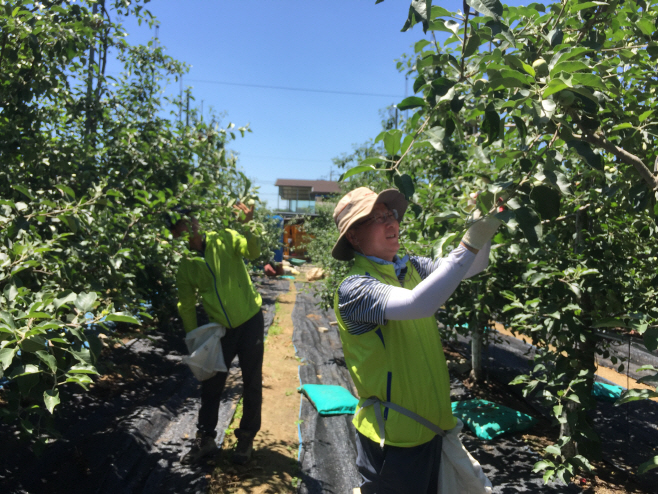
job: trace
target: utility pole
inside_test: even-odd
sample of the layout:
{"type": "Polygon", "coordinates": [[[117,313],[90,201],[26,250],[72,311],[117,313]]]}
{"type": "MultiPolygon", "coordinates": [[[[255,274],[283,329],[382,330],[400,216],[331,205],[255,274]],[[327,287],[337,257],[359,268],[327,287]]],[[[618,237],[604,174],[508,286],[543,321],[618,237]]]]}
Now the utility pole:
{"type": "Polygon", "coordinates": [[[179,101],[179,122],[183,121],[182,120],[182,107],[183,101],[182,103],[183,89],[183,76],[181,73],[180,78],[180,82],[179,101]]]}
{"type": "Polygon", "coordinates": [[[190,95],[188,90],[186,93],[186,127],[190,126],[189,125],[189,107],[190,95]]]}

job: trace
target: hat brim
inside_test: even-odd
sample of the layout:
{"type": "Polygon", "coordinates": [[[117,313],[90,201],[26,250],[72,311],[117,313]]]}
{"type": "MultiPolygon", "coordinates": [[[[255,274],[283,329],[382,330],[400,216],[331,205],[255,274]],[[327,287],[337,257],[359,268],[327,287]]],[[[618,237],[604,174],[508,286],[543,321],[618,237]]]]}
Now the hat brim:
{"type": "Polygon", "coordinates": [[[365,210],[364,213],[354,218],[346,230],[339,237],[332,250],[332,257],[338,260],[344,261],[348,261],[354,258],[354,251],[352,246],[346,237],[346,234],[354,223],[367,216],[371,213],[376,204],[383,203],[390,209],[395,209],[398,213],[398,221],[401,222],[408,207],[408,203],[403,194],[396,189],[386,189],[377,195],[377,197],[370,207],[365,210]]]}

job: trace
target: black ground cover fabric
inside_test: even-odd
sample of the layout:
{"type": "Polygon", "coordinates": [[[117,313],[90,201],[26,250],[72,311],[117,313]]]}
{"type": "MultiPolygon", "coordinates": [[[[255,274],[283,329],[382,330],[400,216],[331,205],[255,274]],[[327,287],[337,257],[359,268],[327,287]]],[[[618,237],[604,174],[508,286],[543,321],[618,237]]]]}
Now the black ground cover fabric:
{"type": "MultiPolygon", "coordinates": [[[[16,437],[14,428],[0,425],[0,493],[87,493],[116,494],[205,493],[208,487],[206,475],[212,471],[212,463],[191,468],[180,465],[179,460],[194,436],[199,402],[199,384],[181,358],[186,351],[183,331],[176,334],[149,333],[148,338],[136,339],[111,353],[110,362],[116,367],[129,372],[129,377],[106,386],[96,385],[88,394],[71,387],[61,401],[68,404],[60,408],[56,416],[56,424],[62,438],[46,448],[43,456],[35,457],[16,437]]],[[[237,360],[231,364],[231,371],[220,408],[220,417],[217,429],[220,443],[230,422],[241,392],[241,381],[237,360]]],[[[289,280],[263,280],[256,285],[262,295],[266,330],[273,323],[275,298],[289,290],[289,280]]]]}
{"type": "MultiPolygon", "coordinates": [[[[602,455],[604,460],[623,471],[631,478],[650,492],[655,492],[658,484],[658,470],[654,469],[646,474],[639,476],[635,474],[638,466],[655,455],[655,449],[658,442],[658,403],[646,400],[628,403],[620,406],[615,406],[611,403],[597,401],[596,409],[590,412],[595,429],[602,441],[602,455]]],[[[504,384],[508,383],[518,375],[531,372],[533,366],[532,359],[535,351],[533,347],[515,338],[498,334],[496,343],[491,343],[483,349],[484,370],[487,379],[493,379],[504,384]]],[[[654,365],[657,359],[656,352],[652,354],[633,345],[630,352],[633,370],[642,365],[654,365]]],[[[548,416],[547,410],[538,397],[538,392],[526,399],[539,413],[548,416]]],[[[466,356],[470,356],[470,339],[460,337],[455,346],[466,356]]],[[[628,345],[615,345],[615,351],[619,356],[628,351],[628,345]]],[[[509,386],[510,392],[520,394],[522,388],[509,386]]],[[[630,377],[639,376],[634,371],[629,370],[630,377]]]]}
{"type": "MultiPolygon", "coordinates": [[[[356,455],[355,434],[351,415],[321,417],[307,398],[301,397],[300,426],[301,439],[300,458],[302,483],[297,491],[301,494],[339,493],[351,494],[353,488],[361,484],[355,465],[356,455]]],[[[298,356],[303,359],[299,372],[301,384],[332,384],[341,385],[357,395],[345,364],[337,326],[330,324],[336,319],[332,311],[324,311],[319,309],[309,287],[299,284],[293,316],[294,333],[293,340],[298,356]]],[[[531,473],[533,465],[540,459],[517,435],[501,436],[491,441],[482,441],[466,430],[461,437],[464,445],[480,463],[493,484],[495,493],[577,493],[581,491],[574,485],[565,486],[557,483],[544,484],[542,478],[531,473]]],[[[474,398],[461,381],[452,376],[451,381],[451,400],[462,400],[474,398]]]]}

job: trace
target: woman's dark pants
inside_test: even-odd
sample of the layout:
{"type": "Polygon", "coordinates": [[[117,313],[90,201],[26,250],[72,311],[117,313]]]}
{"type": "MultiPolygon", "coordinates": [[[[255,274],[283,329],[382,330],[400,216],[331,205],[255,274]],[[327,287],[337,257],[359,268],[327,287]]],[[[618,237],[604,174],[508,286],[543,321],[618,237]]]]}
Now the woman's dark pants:
{"type": "Polygon", "coordinates": [[[438,490],[438,478],[442,447],[442,436],[435,436],[431,441],[418,446],[407,448],[386,445],[382,449],[379,444],[367,438],[357,431],[357,467],[363,481],[360,487],[362,494],[436,494],[438,490]]]}
{"type": "MultiPolygon", "coordinates": [[[[262,368],[264,348],[264,318],[260,309],[252,318],[236,328],[228,329],[221,341],[224,359],[229,368],[235,356],[238,356],[243,379],[243,414],[239,429],[235,431],[237,439],[253,439],[261,426],[262,384],[262,368]]],[[[205,435],[216,436],[215,429],[217,425],[219,408],[222,394],[226,381],[228,373],[222,372],[201,383],[201,404],[197,425],[198,431],[205,435]]]]}

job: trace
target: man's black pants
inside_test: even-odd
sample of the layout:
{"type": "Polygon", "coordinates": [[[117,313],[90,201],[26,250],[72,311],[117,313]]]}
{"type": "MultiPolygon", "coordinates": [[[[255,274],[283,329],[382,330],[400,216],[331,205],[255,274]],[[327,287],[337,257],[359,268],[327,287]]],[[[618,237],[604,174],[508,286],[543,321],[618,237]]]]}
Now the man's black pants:
{"type": "MultiPolygon", "coordinates": [[[[225,336],[221,340],[223,355],[228,368],[237,354],[243,378],[243,414],[239,429],[235,431],[237,439],[253,439],[261,427],[262,383],[262,368],[264,348],[264,320],[261,309],[253,317],[241,325],[232,329],[227,328],[225,336]]],[[[197,428],[201,433],[215,437],[221,396],[225,385],[228,373],[219,373],[201,383],[201,406],[199,412],[197,428]]]]}
{"type": "Polygon", "coordinates": [[[418,446],[406,448],[386,445],[382,449],[379,444],[367,438],[357,431],[357,468],[363,480],[360,488],[362,494],[435,494],[438,490],[438,479],[442,448],[442,437],[437,435],[429,442],[418,446]]]}

